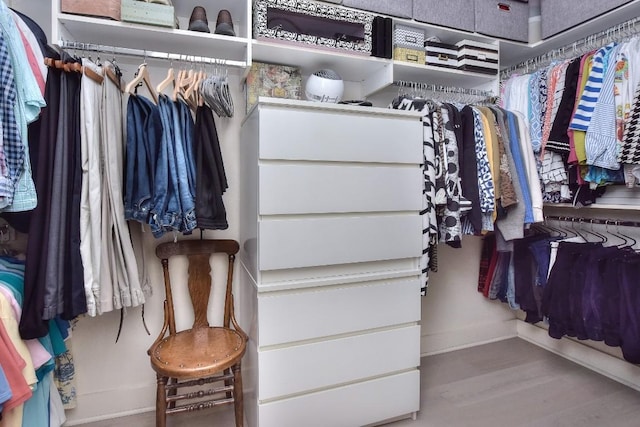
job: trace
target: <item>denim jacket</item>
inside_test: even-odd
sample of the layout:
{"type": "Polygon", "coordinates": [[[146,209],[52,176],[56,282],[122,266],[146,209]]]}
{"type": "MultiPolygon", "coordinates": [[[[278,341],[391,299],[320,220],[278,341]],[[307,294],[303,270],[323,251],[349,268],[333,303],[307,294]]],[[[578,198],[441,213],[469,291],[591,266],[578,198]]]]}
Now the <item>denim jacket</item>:
{"type": "Polygon", "coordinates": [[[127,111],[127,153],[125,175],[125,186],[124,203],[125,219],[134,220],[144,223],[148,223],[152,206],[152,199],[155,183],[157,153],[163,132],[160,115],[158,107],[149,100],[141,96],[129,96],[127,111]]]}

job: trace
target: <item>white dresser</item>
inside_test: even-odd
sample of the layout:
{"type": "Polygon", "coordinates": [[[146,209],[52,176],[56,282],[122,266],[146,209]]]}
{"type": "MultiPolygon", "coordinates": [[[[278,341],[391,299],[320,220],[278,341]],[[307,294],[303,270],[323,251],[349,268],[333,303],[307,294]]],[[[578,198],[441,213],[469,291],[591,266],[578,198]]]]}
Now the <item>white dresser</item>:
{"type": "Polygon", "coordinates": [[[422,126],[418,114],[385,109],[324,104],[263,98],[243,123],[240,142],[241,186],[241,247],[236,305],[242,327],[251,335],[243,367],[246,421],[250,427],[330,427],[367,425],[416,412],[419,408],[420,307],[421,199],[422,126]]]}

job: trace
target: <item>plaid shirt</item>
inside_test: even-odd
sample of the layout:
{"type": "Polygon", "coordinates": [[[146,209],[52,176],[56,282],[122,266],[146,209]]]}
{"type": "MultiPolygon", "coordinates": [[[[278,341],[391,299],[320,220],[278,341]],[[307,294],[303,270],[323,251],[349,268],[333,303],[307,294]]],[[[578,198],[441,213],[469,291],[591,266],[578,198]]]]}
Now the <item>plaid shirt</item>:
{"type": "Polygon", "coordinates": [[[0,32],[0,123],[2,134],[2,139],[0,147],[0,207],[5,207],[11,204],[13,200],[14,188],[23,170],[25,152],[21,134],[15,113],[17,98],[17,93],[13,69],[10,59],[8,44],[2,32],[0,32]]]}
{"type": "MultiPolygon", "coordinates": [[[[14,186],[14,195],[12,203],[2,210],[14,212],[32,210],[37,205],[37,197],[31,171],[30,161],[28,151],[27,125],[38,118],[41,108],[46,105],[29,64],[25,49],[19,31],[7,6],[4,1],[0,1],[0,27],[8,49],[10,62],[14,70],[26,69],[26,72],[15,73],[14,77],[17,96],[14,110],[22,144],[22,157],[16,161],[20,166],[17,181],[14,186]]],[[[5,153],[10,175],[13,179],[13,174],[10,157],[18,153],[10,153],[9,148],[5,146],[5,153]]]]}

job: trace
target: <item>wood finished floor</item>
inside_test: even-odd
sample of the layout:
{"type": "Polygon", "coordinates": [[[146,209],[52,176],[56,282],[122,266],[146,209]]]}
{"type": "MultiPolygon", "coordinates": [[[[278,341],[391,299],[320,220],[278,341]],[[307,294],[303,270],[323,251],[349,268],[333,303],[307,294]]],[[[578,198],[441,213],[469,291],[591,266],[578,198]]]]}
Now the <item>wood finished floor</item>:
{"type": "MultiPolygon", "coordinates": [[[[406,420],[390,423],[386,427],[503,427],[521,426],[536,427],[640,427],[640,393],[520,339],[515,338],[490,344],[423,358],[421,368],[421,408],[416,421],[406,420]]],[[[235,425],[231,406],[169,419],[168,427],[199,427],[204,426],[231,427],[235,425]]],[[[154,427],[154,413],[139,415],[82,425],[86,427],[154,427]]]]}

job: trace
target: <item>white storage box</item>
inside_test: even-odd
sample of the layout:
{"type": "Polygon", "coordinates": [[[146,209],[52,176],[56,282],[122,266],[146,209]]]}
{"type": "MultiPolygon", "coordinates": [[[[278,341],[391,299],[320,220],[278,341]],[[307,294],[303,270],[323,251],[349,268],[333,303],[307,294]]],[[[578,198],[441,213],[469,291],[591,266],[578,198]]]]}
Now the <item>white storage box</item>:
{"type": "Polygon", "coordinates": [[[497,46],[495,45],[468,40],[463,40],[455,44],[458,48],[458,68],[465,71],[470,71],[488,74],[497,74],[499,69],[499,51],[497,46]]]}
{"type": "Polygon", "coordinates": [[[426,41],[425,44],[426,64],[448,68],[458,68],[458,49],[455,45],[451,45],[430,41],[426,41]]]}
{"type": "Polygon", "coordinates": [[[413,47],[417,49],[422,49],[424,45],[425,39],[425,34],[423,29],[406,25],[396,24],[394,30],[394,44],[397,45],[409,47],[413,47]]]}

